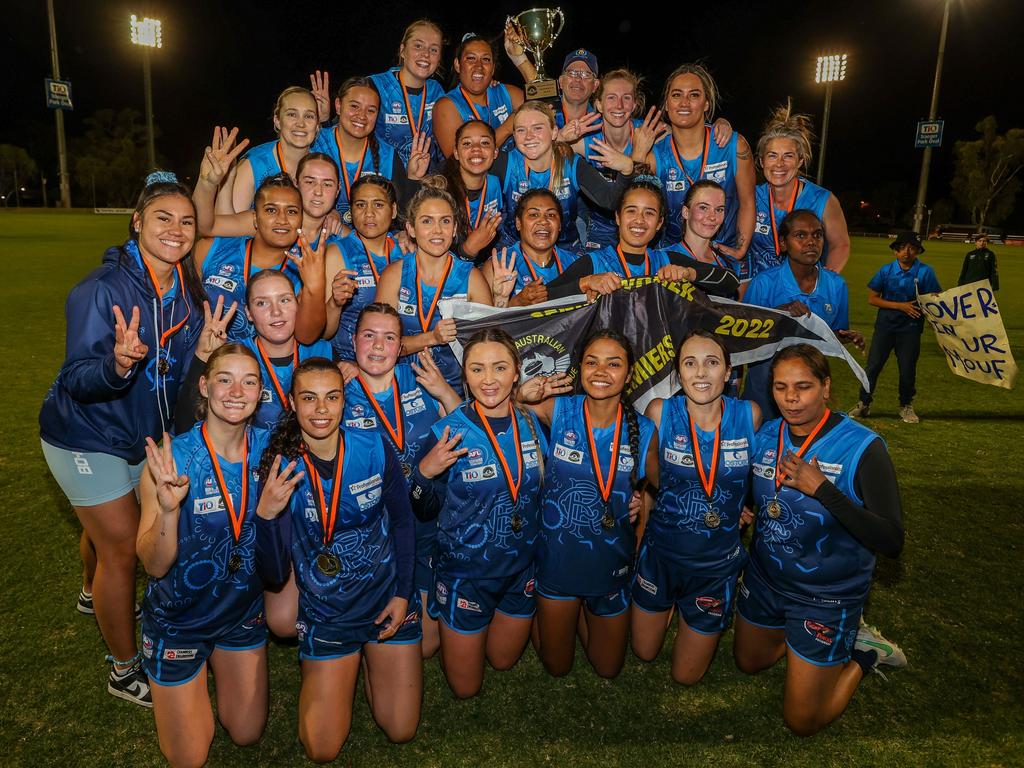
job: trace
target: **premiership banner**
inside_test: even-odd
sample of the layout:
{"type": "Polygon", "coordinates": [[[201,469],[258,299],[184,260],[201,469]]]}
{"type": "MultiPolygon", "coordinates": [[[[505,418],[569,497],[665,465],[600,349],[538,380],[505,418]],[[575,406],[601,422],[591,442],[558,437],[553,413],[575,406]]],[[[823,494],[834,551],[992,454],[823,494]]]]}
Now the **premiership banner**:
{"type": "Polygon", "coordinates": [[[462,346],[480,329],[499,326],[514,338],[522,361],[524,378],[561,372],[577,373],[573,365],[579,356],[577,348],[594,329],[611,328],[623,333],[633,344],[636,360],[633,377],[627,389],[637,407],[642,410],[653,398],[670,396],[679,389],[674,364],[675,352],[685,333],[699,327],[722,336],[734,366],[770,359],[778,349],[798,343],[809,343],[827,355],[843,358],[866,388],[867,376],[824,322],[815,315],[799,318],[777,311],[708,296],[688,282],[665,283],[651,276],[624,280],[622,289],[591,303],[583,295],[520,308],[499,309],[463,301],[442,302],[442,314],[456,319],[457,339],[451,345],[458,359],[462,359],[462,346]]]}
{"type": "Polygon", "coordinates": [[[975,381],[1009,389],[1013,388],[1018,372],[994,293],[987,279],[948,290],[943,293],[918,294],[918,304],[935,333],[938,344],[945,354],[950,368],[954,374],[975,381]]]}

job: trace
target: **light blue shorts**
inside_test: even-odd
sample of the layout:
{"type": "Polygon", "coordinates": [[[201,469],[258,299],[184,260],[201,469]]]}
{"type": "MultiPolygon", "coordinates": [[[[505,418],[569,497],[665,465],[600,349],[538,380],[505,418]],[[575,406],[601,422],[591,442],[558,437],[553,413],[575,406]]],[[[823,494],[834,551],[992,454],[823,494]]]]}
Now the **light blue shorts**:
{"type": "Polygon", "coordinates": [[[119,498],[138,488],[145,461],[130,465],[125,459],[108,454],[93,452],[75,452],[53,446],[41,440],[44,457],[53,476],[72,505],[76,507],[85,507],[99,505],[119,498]]]}

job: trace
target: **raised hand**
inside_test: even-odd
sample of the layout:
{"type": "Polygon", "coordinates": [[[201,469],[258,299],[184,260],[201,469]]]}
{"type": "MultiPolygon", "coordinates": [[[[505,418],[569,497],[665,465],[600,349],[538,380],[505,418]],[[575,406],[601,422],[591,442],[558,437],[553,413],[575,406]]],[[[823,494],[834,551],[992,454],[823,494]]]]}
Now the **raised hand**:
{"type": "Polygon", "coordinates": [[[173,455],[170,436],[164,431],[162,445],[158,446],[151,437],[146,436],[146,445],[147,467],[156,488],[158,502],[161,512],[168,514],[176,513],[189,491],[189,479],[187,475],[179,475],[173,455]]]}
{"type": "Polygon", "coordinates": [[[492,271],[492,279],[490,287],[493,301],[495,306],[506,306],[509,297],[514,289],[517,273],[514,269],[515,259],[514,253],[509,253],[507,248],[502,248],[500,254],[496,248],[493,252],[490,260],[492,271]]]}
{"type": "Polygon", "coordinates": [[[214,129],[211,143],[205,150],[199,173],[199,180],[215,187],[219,187],[240,154],[249,144],[249,139],[238,140],[238,127],[229,129],[217,125],[214,129]]]}
{"type": "Polygon", "coordinates": [[[550,376],[536,376],[525,381],[517,388],[517,400],[524,404],[535,405],[550,397],[571,392],[573,388],[573,379],[568,373],[558,373],[550,376]]]}
{"type": "Polygon", "coordinates": [[[323,285],[325,280],[325,255],[327,244],[326,230],[322,228],[316,249],[312,248],[308,239],[301,229],[298,232],[297,246],[298,244],[301,256],[297,257],[290,251],[285,251],[286,257],[297,265],[301,280],[304,285],[310,286],[323,285]]]}
{"type": "Polygon", "coordinates": [[[495,210],[484,215],[478,226],[471,230],[463,246],[463,251],[469,256],[475,257],[480,251],[493,241],[502,222],[502,215],[495,210]]]}
{"type": "Polygon", "coordinates": [[[406,619],[408,608],[408,599],[397,596],[393,596],[375,620],[374,625],[384,625],[378,636],[378,640],[385,640],[395,635],[406,619]]]}
{"type": "Polygon", "coordinates": [[[414,136],[407,165],[407,177],[411,180],[420,180],[425,176],[429,168],[431,157],[430,151],[432,139],[425,131],[421,131],[414,136]]]}
{"type": "Polygon", "coordinates": [[[113,309],[115,324],[115,337],[114,354],[116,370],[119,376],[125,377],[138,362],[144,359],[148,352],[148,346],[142,342],[138,334],[140,318],[140,312],[137,306],[132,307],[131,321],[127,324],[119,306],[114,304],[113,309]]]}
{"type": "Polygon", "coordinates": [[[418,353],[415,360],[410,363],[410,367],[414,374],[418,384],[438,400],[438,393],[445,387],[449,386],[433,358],[428,347],[418,353]]]}
{"type": "Polygon", "coordinates": [[[291,461],[281,470],[282,457],[279,453],[275,458],[261,493],[256,510],[257,516],[268,520],[276,518],[286,507],[295,487],[304,475],[303,470],[291,475],[297,465],[297,461],[291,461]]]}
{"type": "Polygon", "coordinates": [[[328,122],[331,116],[330,109],[330,101],[329,72],[317,70],[310,77],[311,88],[316,104],[318,122],[322,124],[328,122]]]}
{"type": "Polygon", "coordinates": [[[663,111],[653,106],[648,112],[642,124],[634,128],[632,139],[632,157],[639,162],[646,158],[657,141],[669,132],[670,128],[662,119],[663,111]]]}
{"type": "Polygon", "coordinates": [[[595,112],[585,114],[584,117],[572,120],[556,132],[555,140],[571,144],[575,143],[584,135],[600,130],[600,126],[596,124],[601,118],[600,113],[595,112]]]}
{"type": "Polygon", "coordinates": [[[670,282],[693,281],[697,279],[696,269],[675,264],[666,264],[657,271],[656,276],[663,281],[670,282]]]}
{"type": "Polygon", "coordinates": [[[435,478],[454,464],[459,458],[467,453],[468,449],[464,447],[460,448],[458,444],[462,438],[462,433],[451,434],[450,427],[446,426],[439,440],[434,446],[421,460],[419,464],[419,471],[426,478],[435,478]]]}
{"type": "Polygon", "coordinates": [[[506,24],[504,30],[504,38],[503,43],[506,54],[514,61],[525,55],[526,51],[524,43],[525,36],[520,26],[509,20],[506,24]]]}
{"type": "Polygon", "coordinates": [[[195,353],[196,357],[206,362],[212,353],[227,341],[227,330],[238,308],[238,302],[234,300],[228,309],[224,310],[224,295],[219,295],[215,306],[212,311],[208,301],[203,301],[204,313],[204,326],[195,353]]]}
{"type": "Polygon", "coordinates": [[[332,281],[332,302],[338,307],[344,307],[353,297],[357,287],[354,277],[357,275],[356,271],[348,269],[342,269],[337,272],[332,281]]]}
{"type": "Polygon", "coordinates": [[[625,174],[632,174],[634,167],[634,163],[631,157],[615,149],[608,143],[596,138],[591,144],[591,151],[587,159],[599,162],[602,166],[625,174]]]}
{"type": "Polygon", "coordinates": [[[328,213],[322,221],[321,226],[328,236],[335,236],[344,237],[351,233],[351,229],[345,225],[342,221],[340,213],[335,209],[328,213]]]}

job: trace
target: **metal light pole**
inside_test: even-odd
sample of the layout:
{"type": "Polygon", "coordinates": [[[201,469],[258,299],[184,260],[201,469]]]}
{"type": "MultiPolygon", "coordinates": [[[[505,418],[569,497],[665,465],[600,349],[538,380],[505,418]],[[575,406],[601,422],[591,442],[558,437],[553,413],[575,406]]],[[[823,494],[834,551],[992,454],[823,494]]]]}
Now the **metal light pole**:
{"type": "Polygon", "coordinates": [[[830,114],[832,97],[833,83],[845,79],[848,58],[847,54],[834,54],[817,57],[815,82],[826,84],[825,101],[816,183],[822,186],[830,114]]]}
{"type": "MultiPolygon", "coordinates": [[[[932,153],[932,147],[926,147],[923,152],[922,163],[914,212],[913,230],[923,237],[928,233],[922,231],[925,213],[925,205],[932,153]]],[[[931,104],[929,112],[929,120],[936,120],[941,76],[952,0],[946,0],[940,36],[935,74],[931,104]]]]}
{"type": "Polygon", "coordinates": [[[161,24],[159,20],[146,17],[139,21],[134,13],[130,18],[132,43],[142,47],[142,51],[148,143],[148,156],[149,170],[154,170],[156,166],[153,111],[150,54],[150,48],[162,48],[162,39],[161,24]]]}
{"type": "MultiPolygon", "coordinates": [[[[67,150],[65,137],[63,109],[55,109],[56,128],[59,163],[59,184],[61,201],[60,205],[64,208],[71,208],[67,150]]],[[[52,69],[54,81],[60,79],[53,0],[47,0],[47,5],[52,69]]]]}

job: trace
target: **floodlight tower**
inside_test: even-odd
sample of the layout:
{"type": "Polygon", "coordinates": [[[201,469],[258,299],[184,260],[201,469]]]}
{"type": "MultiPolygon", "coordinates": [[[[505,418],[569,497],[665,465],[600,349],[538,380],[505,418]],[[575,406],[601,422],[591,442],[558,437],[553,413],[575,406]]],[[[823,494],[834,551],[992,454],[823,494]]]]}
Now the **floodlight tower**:
{"type": "Polygon", "coordinates": [[[822,185],[830,113],[832,97],[833,83],[845,80],[848,58],[847,54],[832,54],[817,57],[815,83],[825,83],[825,103],[822,127],[817,174],[817,185],[822,185]]]}
{"type": "Polygon", "coordinates": [[[150,54],[150,48],[162,48],[161,20],[145,17],[140,20],[133,13],[130,17],[131,43],[142,47],[143,68],[148,142],[148,156],[149,170],[154,170],[156,166],[152,92],[150,54]]]}

